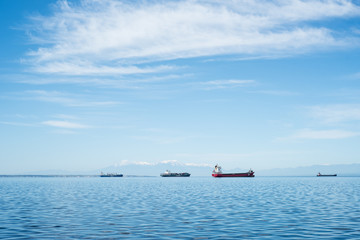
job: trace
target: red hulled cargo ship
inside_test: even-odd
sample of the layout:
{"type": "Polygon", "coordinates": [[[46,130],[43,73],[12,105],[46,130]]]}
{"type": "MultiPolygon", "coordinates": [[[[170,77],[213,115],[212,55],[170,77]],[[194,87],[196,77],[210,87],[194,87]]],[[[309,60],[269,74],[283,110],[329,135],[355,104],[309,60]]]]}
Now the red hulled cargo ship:
{"type": "Polygon", "coordinates": [[[255,177],[254,172],[254,171],[250,169],[248,172],[242,173],[222,173],[221,168],[220,166],[216,165],[214,170],[213,171],[212,176],[215,177],[255,177]]]}

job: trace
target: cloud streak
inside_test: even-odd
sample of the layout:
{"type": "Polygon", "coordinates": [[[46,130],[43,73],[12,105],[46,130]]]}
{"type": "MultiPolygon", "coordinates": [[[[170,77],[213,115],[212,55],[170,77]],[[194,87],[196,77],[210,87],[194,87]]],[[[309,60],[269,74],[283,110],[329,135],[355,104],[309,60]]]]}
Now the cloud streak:
{"type": "Polygon", "coordinates": [[[8,125],[17,126],[32,127],[36,125],[34,124],[25,123],[17,122],[10,122],[0,121],[0,124],[8,125]]]}
{"type": "Polygon", "coordinates": [[[32,91],[28,91],[24,93],[29,96],[25,97],[25,98],[34,100],[59,104],[72,107],[91,107],[112,106],[120,104],[122,104],[120,102],[112,101],[90,101],[83,98],[86,96],[72,96],[68,94],[56,91],[55,91],[33,90],[32,91]]]}
{"type": "Polygon", "coordinates": [[[327,123],[334,123],[334,124],[338,123],[356,121],[360,121],[360,105],[356,104],[337,104],[333,105],[319,106],[314,106],[310,108],[310,114],[315,118],[327,123]]]}
{"type": "Polygon", "coordinates": [[[287,91],[277,90],[258,90],[256,91],[250,91],[251,93],[255,93],[268,95],[281,96],[295,96],[300,94],[296,92],[287,91]]]}
{"type": "Polygon", "coordinates": [[[53,127],[69,129],[80,129],[89,128],[90,126],[85,125],[77,123],[67,121],[53,120],[49,120],[51,121],[46,121],[42,122],[42,124],[53,127]]]}
{"type": "Polygon", "coordinates": [[[232,79],[234,80],[216,80],[204,82],[201,82],[200,85],[201,85],[207,90],[217,89],[232,88],[239,87],[252,86],[256,84],[256,81],[252,80],[238,80],[232,79]]]}
{"type": "Polygon", "coordinates": [[[166,160],[154,163],[152,163],[144,161],[135,161],[123,160],[119,163],[114,164],[114,166],[122,166],[131,165],[150,166],[154,166],[162,164],[168,164],[181,166],[185,166],[202,167],[212,167],[212,165],[211,164],[201,163],[184,163],[180,162],[177,160],[166,160]]]}
{"type": "Polygon", "coordinates": [[[146,74],[172,70],[173,66],[161,64],[158,62],[176,59],[222,55],[257,56],[287,55],[302,53],[316,49],[338,46],[350,46],[356,36],[343,28],[341,37],[337,36],[336,31],[320,24],[322,20],[360,16],[360,7],[349,1],[330,0],[326,1],[264,1],[260,0],[254,1],[237,0],[233,1],[143,1],[136,3],[115,0],[99,1],[82,1],[78,4],[60,0],[51,16],[32,16],[33,25],[28,28],[33,43],[41,46],[30,51],[23,61],[30,65],[32,71],[40,73],[52,73],[70,75],[109,75],[146,74]],[[309,21],[318,21],[318,26],[311,25],[309,21]]]}
{"type": "Polygon", "coordinates": [[[305,129],[298,132],[289,138],[294,139],[341,139],[359,136],[360,134],[359,132],[346,131],[342,130],[317,130],[305,129]]]}

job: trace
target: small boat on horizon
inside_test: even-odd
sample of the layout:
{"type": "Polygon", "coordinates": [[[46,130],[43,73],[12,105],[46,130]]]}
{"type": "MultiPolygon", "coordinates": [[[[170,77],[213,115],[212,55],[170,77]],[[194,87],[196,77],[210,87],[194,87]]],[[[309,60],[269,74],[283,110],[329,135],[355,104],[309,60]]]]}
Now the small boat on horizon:
{"type": "Polygon", "coordinates": [[[184,172],[182,173],[172,173],[168,170],[164,171],[166,172],[160,174],[161,177],[190,177],[191,174],[189,173],[184,172]]]}
{"type": "Polygon", "coordinates": [[[218,164],[215,167],[215,168],[212,173],[212,176],[215,177],[255,177],[254,172],[254,171],[250,169],[248,172],[242,173],[222,173],[221,168],[218,164]]]}
{"type": "Polygon", "coordinates": [[[101,171],[100,177],[123,177],[123,174],[115,173],[106,173],[106,174],[102,172],[101,171]]]}
{"type": "Polygon", "coordinates": [[[320,171],[317,175],[317,177],[334,177],[338,175],[336,174],[321,174],[320,171]]]}

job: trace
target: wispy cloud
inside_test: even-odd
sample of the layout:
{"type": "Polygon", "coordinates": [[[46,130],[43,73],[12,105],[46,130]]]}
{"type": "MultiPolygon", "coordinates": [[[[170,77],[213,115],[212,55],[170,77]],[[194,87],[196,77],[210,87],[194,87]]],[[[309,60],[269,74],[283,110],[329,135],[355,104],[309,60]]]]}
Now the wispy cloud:
{"type": "Polygon", "coordinates": [[[52,132],[58,134],[69,135],[75,134],[78,132],[72,131],[74,130],[64,129],[58,129],[52,132]]]}
{"type": "Polygon", "coordinates": [[[360,72],[356,72],[358,73],[354,73],[350,75],[345,76],[347,79],[358,80],[360,79],[360,72]]]}
{"type": "Polygon", "coordinates": [[[120,166],[133,165],[131,164],[138,165],[143,165],[148,166],[155,165],[155,163],[152,163],[144,161],[135,161],[123,160],[119,163],[115,163],[114,166],[116,167],[120,166]]]}
{"type": "Polygon", "coordinates": [[[163,160],[165,161],[161,161],[160,163],[165,164],[178,164],[180,163],[176,160],[163,160]]]}
{"type": "Polygon", "coordinates": [[[120,102],[112,101],[95,101],[87,100],[87,96],[76,95],[76,96],[57,91],[31,90],[33,91],[27,91],[25,92],[26,96],[25,98],[39,101],[55,103],[61,104],[66,106],[77,107],[88,107],[105,106],[109,106],[121,104],[120,102]]]}
{"type": "Polygon", "coordinates": [[[165,135],[161,136],[155,135],[157,136],[153,136],[145,135],[141,136],[137,135],[139,136],[132,136],[132,138],[136,140],[143,141],[151,142],[157,144],[172,144],[182,142],[189,139],[189,138],[193,138],[193,136],[167,136],[165,135]]]}
{"type": "Polygon", "coordinates": [[[341,139],[353,137],[358,136],[360,136],[360,132],[347,131],[341,130],[320,130],[304,129],[299,131],[290,137],[290,139],[341,139]]]}
{"type": "Polygon", "coordinates": [[[55,75],[54,74],[48,75],[47,74],[41,75],[28,73],[26,74],[20,74],[6,75],[0,74],[0,78],[8,79],[9,81],[14,82],[36,85],[63,84],[70,84],[91,86],[95,86],[103,88],[133,89],[140,89],[145,87],[149,84],[159,83],[172,81],[189,78],[194,75],[188,73],[184,74],[175,74],[171,73],[154,75],[138,76],[140,75],[126,76],[119,76],[115,75],[103,76],[86,76],[86,77],[78,75],[71,76],[55,75]]]}
{"type": "Polygon", "coordinates": [[[32,25],[27,29],[33,42],[42,46],[29,52],[24,61],[31,65],[31,70],[36,72],[72,75],[144,74],[171,70],[172,66],[157,63],[166,60],[226,54],[254,57],[265,56],[278,56],[282,54],[296,54],[336,46],[351,46],[357,36],[350,30],[342,29],[341,37],[336,34],[336,29],[331,29],[321,25],[322,20],[334,18],[347,18],[360,15],[360,7],[350,1],[342,0],[314,1],[251,1],[241,0],[216,2],[211,0],[195,1],[141,1],[136,3],[115,0],[99,1],[92,0],[75,3],[60,0],[51,16],[32,16],[32,25]],[[310,25],[311,21],[318,21],[317,25],[310,25]]]}
{"type": "Polygon", "coordinates": [[[201,85],[204,89],[209,90],[216,89],[231,88],[240,87],[251,86],[256,84],[256,81],[252,80],[215,80],[211,81],[203,82],[199,83],[200,87],[201,85]]]}
{"type": "Polygon", "coordinates": [[[48,126],[59,128],[72,129],[79,129],[90,128],[90,126],[85,125],[77,123],[66,121],[55,120],[51,120],[49,121],[45,121],[41,123],[48,126]]]}
{"type": "Polygon", "coordinates": [[[140,74],[161,72],[172,69],[175,67],[167,66],[145,67],[127,66],[127,67],[119,65],[120,66],[97,66],[90,62],[68,62],[64,61],[60,62],[50,61],[45,64],[33,66],[31,69],[32,71],[51,74],[56,73],[54,74],[77,75],[114,75],[112,74],[121,75],[140,74]]]}
{"type": "Polygon", "coordinates": [[[152,163],[144,161],[135,161],[123,160],[119,163],[114,164],[115,167],[120,166],[133,165],[152,166],[158,165],[161,164],[167,164],[183,166],[187,166],[204,167],[211,167],[212,165],[205,163],[184,163],[177,160],[165,160],[158,162],[154,162],[152,163]]]}
{"type": "Polygon", "coordinates": [[[256,91],[251,91],[251,93],[256,93],[269,95],[282,96],[292,96],[299,95],[299,93],[290,91],[273,90],[258,90],[256,91]]]}
{"type": "Polygon", "coordinates": [[[70,120],[78,119],[78,117],[72,115],[62,114],[58,114],[54,115],[55,118],[64,119],[72,119],[70,120]]]}
{"type": "Polygon", "coordinates": [[[207,163],[185,163],[186,166],[202,167],[212,167],[212,165],[207,163]]]}
{"type": "Polygon", "coordinates": [[[311,116],[323,122],[330,123],[337,123],[355,121],[360,121],[360,105],[358,104],[334,104],[336,105],[315,106],[309,107],[311,116]]]}
{"type": "Polygon", "coordinates": [[[1,121],[0,120],[0,124],[6,125],[19,126],[30,127],[35,126],[35,124],[27,123],[17,122],[1,121]]]}

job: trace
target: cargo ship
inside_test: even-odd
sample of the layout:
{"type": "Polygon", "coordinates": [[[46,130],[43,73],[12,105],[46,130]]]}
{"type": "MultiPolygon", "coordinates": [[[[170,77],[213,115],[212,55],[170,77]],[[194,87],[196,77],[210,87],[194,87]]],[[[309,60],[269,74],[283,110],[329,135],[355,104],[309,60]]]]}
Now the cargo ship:
{"type": "Polygon", "coordinates": [[[250,169],[248,172],[242,173],[222,173],[221,168],[220,166],[216,165],[214,171],[213,169],[212,176],[215,177],[255,177],[254,172],[254,171],[250,169]]]}
{"type": "Polygon", "coordinates": [[[189,173],[183,172],[185,173],[172,173],[168,170],[164,171],[166,172],[160,174],[161,177],[190,177],[191,174],[189,173]]]}
{"type": "Polygon", "coordinates": [[[336,174],[321,174],[320,171],[317,175],[317,177],[334,177],[338,175],[336,174]]]}
{"type": "Polygon", "coordinates": [[[115,173],[106,173],[106,174],[102,172],[101,171],[100,177],[123,177],[123,174],[115,173]]]}

